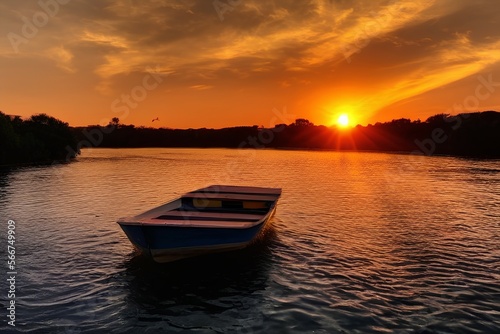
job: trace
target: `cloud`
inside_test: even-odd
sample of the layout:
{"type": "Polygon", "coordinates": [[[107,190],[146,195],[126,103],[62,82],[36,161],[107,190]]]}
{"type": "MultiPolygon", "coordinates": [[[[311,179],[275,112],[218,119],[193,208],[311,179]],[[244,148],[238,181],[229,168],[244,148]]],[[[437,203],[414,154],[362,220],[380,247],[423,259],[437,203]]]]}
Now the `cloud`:
{"type": "Polygon", "coordinates": [[[45,54],[48,58],[53,60],[59,68],[69,73],[75,73],[77,69],[73,66],[72,62],[74,55],[70,52],[63,46],[54,47],[47,50],[45,54]]]}
{"type": "MultiPolygon", "coordinates": [[[[364,110],[371,110],[371,114],[387,106],[422,94],[441,87],[445,87],[455,82],[473,75],[482,73],[492,67],[500,65],[500,38],[479,38],[473,39],[474,34],[467,27],[455,30],[440,28],[437,23],[432,29],[439,31],[440,39],[436,39],[436,34],[420,39],[409,40],[398,37],[397,34],[389,38],[390,42],[401,41],[396,47],[401,48],[409,47],[410,50],[414,50],[414,45],[421,49],[415,53],[415,57],[408,55],[394,59],[392,64],[377,66],[389,74],[390,80],[386,82],[385,87],[378,87],[377,93],[366,100],[364,110]],[[441,35],[443,29],[447,34],[441,35]],[[401,73],[398,76],[392,73],[401,73]]],[[[454,17],[460,17],[471,8],[465,8],[460,12],[450,14],[454,17]]],[[[451,27],[448,22],[445,27],[451,27]]],[[[469,11],[468,16],[473,17],[469,11]]],[[[415,28],[420,31],[425,29],[415,28]]],[[[448,20],[444,16],[443,21],[448,20]]]]}
{"type": "Polygon", "coordinates": [[[213,86],[200,84],[201,85],[196,85],[190,86],[191,89],[198,90],[205,90],[213,88],[213,86]]]}
{"type": "MultiPolygon", "coordinates": [[[[73,0],[66,5],[61,5],[57,13],[31,39],[19,46],[19,53],[14,53],[7,37],[0,40],[0,61],[9,61],[27,81],[34,73],[24,73],[21,59],[49,59],[74,80],[84,81],[105,96],[112,96],[135,85],[135,80],[145,73],[147,67],[159,65],[163,72],[174,73],[166,81],[170,88],[190,88],[191,92],[210,89],[210,93],[223,95],[222,90],[250,89],[256,95],[271,95],[277,100],[312,110],[354,98],[373,114],[386,106],[450,84],[495,65],[499,59],[500,28],[496,30],[500,9],[495,0],[480,0],[473,2],[466,0],[309,0],[292,2],[283,0],[224,2],[232,6],[221,21],[212,1],[190,0],[179,2],[160,0],[136,1],[109,0],[97,1],[73,0]]],[[[37,2],[6,0],[0,2],[0,27],[2,31],[22,34],[23,17],[30,19],[42,9],[37,2]]]]}

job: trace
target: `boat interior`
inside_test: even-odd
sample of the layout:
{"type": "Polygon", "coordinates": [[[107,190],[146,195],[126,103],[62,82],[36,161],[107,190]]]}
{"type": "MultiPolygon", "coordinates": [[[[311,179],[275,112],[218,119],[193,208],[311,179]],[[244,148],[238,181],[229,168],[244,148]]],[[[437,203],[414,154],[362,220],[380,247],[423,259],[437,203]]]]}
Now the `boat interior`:
{"type": "Polygon", "coordinates": [[[179,206],[159,215],[154,219],[165,221],[169,221],[173,223],[180,220],[198,222],[210,222],[255,223],[265,217],[274,207],[281,194],[281,189],[273,188],[240,187],[232,186],[211,186],[206,188],[200,189],[186,194],[181,197],[179,206]]]}

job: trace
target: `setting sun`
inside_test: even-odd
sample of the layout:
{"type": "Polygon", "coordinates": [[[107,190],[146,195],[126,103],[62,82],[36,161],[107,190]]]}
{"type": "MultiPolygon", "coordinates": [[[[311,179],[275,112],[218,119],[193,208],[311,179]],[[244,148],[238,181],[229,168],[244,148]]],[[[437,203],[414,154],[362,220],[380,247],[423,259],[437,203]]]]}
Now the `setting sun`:
{"type": "Polygon", "coordinates": [[[349,116],[346,114],[342,114],[338,116],[337,122],[338,126],[342,127],[344,128],[349,126],[349,116]]]}

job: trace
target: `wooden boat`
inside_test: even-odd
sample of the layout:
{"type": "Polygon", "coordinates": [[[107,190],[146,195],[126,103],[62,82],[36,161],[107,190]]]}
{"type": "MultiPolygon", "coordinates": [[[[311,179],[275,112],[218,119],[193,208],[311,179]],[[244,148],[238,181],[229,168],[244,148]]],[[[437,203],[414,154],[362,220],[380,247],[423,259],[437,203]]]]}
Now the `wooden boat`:
{"type": "Polygon", "coordinates": [[[277,202],[281,194],[281,188],[246,187],[242,186],[213,185],[208,187],[196,190],[185,194],[179,198],[153,209],[132,217],[120,218],[118,223],[134,246],[160,263],[169,262],[189,257],[210,253],[228,251],[244,248],[254,241],[267,226],[269,221],[276,209],[277,202]]]}

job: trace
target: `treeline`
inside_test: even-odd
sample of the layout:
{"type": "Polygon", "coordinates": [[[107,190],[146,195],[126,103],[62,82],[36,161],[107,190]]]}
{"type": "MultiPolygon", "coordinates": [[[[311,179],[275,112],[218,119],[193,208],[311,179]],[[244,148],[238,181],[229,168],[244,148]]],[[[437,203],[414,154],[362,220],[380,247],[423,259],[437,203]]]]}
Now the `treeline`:
{"type": "Polygon", "coordinates": [[[82,147],[186,147],[263,148],[286,148],[394,152],[409,152],[428,155],[448,155],[493,158],[500,158],[500,113],[493,111],[466,113],[454,116],[443,114],[435,115],[422,122],[402,118],[384,123],[345,129],[315,125],[305,119],[297,119],[294,123],[277,125],[272,128],[264,128],[256,126],[246,126],[218,129],[157,129],[120,124],[116,117],[108,126],[93,126],[72,128],[66,123],[45,114],[35,115],[26,120],[6,115],[0,111],[0,166],[24,163],[50,163],[56,161],[67,161],[75,157],[82,147]]]}
{"type": "Polygon", "coordinates": [[[403,118],[384,123],[356,127],[348,130],[313,124],[305,119],[298,119],[292,124],[280,124],[272,128],[261,128],[257,126],[248,126],[219,129],[159,129],[121,125],[116,117],[107,127],[93,126],[72,129],[80,142],[80,146],[107,147],[214,147],[237,148],[283,148],[374,151],[397,152],[411,152],[428,155],[437,154],[476,157],[500,157],[500,113],[493,111],[466,113],[453,116],[445,114],[435,115],[422,122],[403,118]]]}
{"type": "Polygon", "coordinates": [[[23,120],[19,117],[8,116],[0,111],[0,166],[27,163],[51,163],[55,161],[69,160],[75,156],[71,152],[77,151],[77,140],[68,124],[45,114],[40,114],[32,116],[27,120],[23,120]]]}

